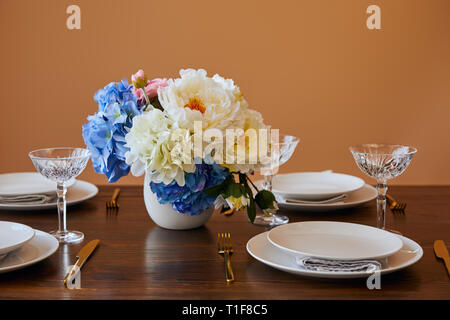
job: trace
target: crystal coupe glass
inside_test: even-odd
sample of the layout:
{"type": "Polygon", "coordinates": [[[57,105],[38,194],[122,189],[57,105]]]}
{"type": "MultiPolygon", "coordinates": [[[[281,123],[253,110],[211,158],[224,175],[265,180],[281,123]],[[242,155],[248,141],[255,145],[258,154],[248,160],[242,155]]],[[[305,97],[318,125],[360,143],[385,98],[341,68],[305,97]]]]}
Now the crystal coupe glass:
{"type": "MultiPolygon", "coordinates": [[[[294,136],[286,135],[279,135],[278,142],[272,142],[270,156],[271,160],[269,165],[263,168],[262,172],[264,176],[264,182],[263,187],[265,190],[272,191],[272,184],[273,176],[278,172],[278,168],[289,160],[294,152],[300,140],[300,139],[294,136]]],[[[270,226],[272,227],[288,223],[290,219],[286,216],[276,214],[277,209],[266,209],[263,213],[255,216],[254,224],[261,225],[270,226]]]]}
{"type": "Polygon", "coordinates": [[[57,183],[57,190],[58,230],[50,232],[60,243],[80,243],[84,238],[84,233],[77,231],[70,231],[66,229],[66,200],[65,196],[67,191],[66,185],[68,181],[79,175],[85,168],[90,156],[89,150],[81,148],[48,148],[46,149],[41,149],[30,152],[29,155],[38,172],[45,177],[57,183]]]}
{"type": "Polygon", "coordinates": [[[386,196],[387,188],[387,180],[394,178],[402,174],[408,166],[417,149],[408,146],[383,144],[364,144],[362,145],[357,145],[349,148],[359,168],[367,175],[377,180],[377,190],[378,194],[377,199],[377,228],[385,229],[386,196]]]}

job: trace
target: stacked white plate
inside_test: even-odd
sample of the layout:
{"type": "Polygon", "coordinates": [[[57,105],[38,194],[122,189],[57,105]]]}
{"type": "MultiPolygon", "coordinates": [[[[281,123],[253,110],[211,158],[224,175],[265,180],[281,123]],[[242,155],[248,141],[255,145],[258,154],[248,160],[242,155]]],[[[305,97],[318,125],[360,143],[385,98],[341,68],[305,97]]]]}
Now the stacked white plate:
{"type": "MultiPolygon", "coordinates": [[[[326,211],[344,209],[358,206],[373,200],[377,197],[377,192],[375,188],[367,184],[360,178],[349,175],[325,171],[323,172],[301,172],[275,175],[273,179],[273,192],[278,202],[278,207],[292,210],[307,211],[326,211]],[[344,199],[328,202],[331,199],[341,195],[344,199]]],[[[262,186],[262,180],[257,183],[262,186]]]]}
{"type": "Polygon", "coordinates": [[[327,278],[354,278],[369,277],[368,271],[318,271],[303,267],[297,261],[302,258],[308,257],[333,261],[342,261],[346,262],[367,260],[378,261],[381,265],[380,273],[384,274],[403,269],[417,262],[423,256],[423,250],[417,243],[405,237],[394,234],[384,230],[364,225],[349,223],[321,221],[311,221],[307,222],[292,223],[277,227],[270,231],[259,234],[248,241],[247,250],[254,258],[263,263],[277,269],[298,275],[327,278]]]}
{"type": "MultiPolygon", "coordinates": [[[[9,210],[20,210],[24,211],[56,208],[56,183],[47,179],[37,172],[22,172],[20,173],[14,173],[0,174],[0,198],[5,197],[40,195],[47,195],[52,198],[47,202],[40,203],[32,202],[4,202],[0,201],[0,209],[9,210]]],[[[68,191],[66,195],[67,205],[73,205],[87,200],[95,196],[98,192],[98,188],[94,185],[87,182],[73,179],[68,185],[68,191]]]]}
{"type": "Polygon", "coordinates": [[[41,231],[35,230],[28,226],[14,222],[0,221],[0,273],[16,270],[39,262],[53,254],[59,248],[59,243],[54,237],[47,233],[41,231]]]}

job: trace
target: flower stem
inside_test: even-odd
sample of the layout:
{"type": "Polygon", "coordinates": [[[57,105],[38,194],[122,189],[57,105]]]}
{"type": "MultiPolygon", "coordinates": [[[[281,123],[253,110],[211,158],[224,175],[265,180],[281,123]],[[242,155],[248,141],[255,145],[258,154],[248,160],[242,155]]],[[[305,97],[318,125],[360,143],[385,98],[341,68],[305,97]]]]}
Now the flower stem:
{"type": "Polygon", "coordinates": [[[145,88],[141,88],[142,91],[145,99],[146,101],[146,105],[144,109],[145,111],[147,108],[150,104],[149,98],[148,97],[145,91],[145,88]]]}
{"type": "Polygon", "coordinates": [[[245,173],[245,176],[246,178],[255,189],[258,193],[259,191],[258,189],[255,185],[245,173]]]}

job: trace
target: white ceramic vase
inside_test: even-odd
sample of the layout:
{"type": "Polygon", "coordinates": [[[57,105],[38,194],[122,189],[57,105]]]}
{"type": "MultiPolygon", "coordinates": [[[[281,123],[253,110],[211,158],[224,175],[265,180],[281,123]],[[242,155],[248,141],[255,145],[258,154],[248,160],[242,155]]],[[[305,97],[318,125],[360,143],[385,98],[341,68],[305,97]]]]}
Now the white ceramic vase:
{"type": "Polygon", "coordinates": [[[144,183],[144,200],[147,211],[151,219],[159,226],[163,228],[175,230],[185,230],[197,228],[205,224],[209,220],[214,210],[213,206],[198,215],[192,216],[188,214],[183,214],[174,210],[170,204],[165,204],[163,205],[158,202],[156,194],[151,191],[147,177],[146,176],[144,183]]]}

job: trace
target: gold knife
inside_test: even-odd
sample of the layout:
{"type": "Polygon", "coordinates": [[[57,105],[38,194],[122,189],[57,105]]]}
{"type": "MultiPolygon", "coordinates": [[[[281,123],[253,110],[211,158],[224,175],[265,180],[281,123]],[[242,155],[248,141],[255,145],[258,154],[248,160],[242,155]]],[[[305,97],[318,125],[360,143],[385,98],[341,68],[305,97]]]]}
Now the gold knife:
{"type": "Polygon", "coordinates": [[[93,252],[96,248],[99,243],[99,242],[98,238],[97,240],[93,240],[86,244],[78,253],[76,257],[77,257],[77,261],[76,262],[71,269],[64,279],[64,282],[65,286],[73,280],[73,276],[77,273],[78,270],[80,270],[89,257],[93,252]]]}
{"type": "Polygon", "coordinates": [[[435,240],[434,243],[434,251],[437,258],[443,259],[448,273],[450,277],[450,259],[448,251],[446,246],[443,240],[435,240]]]}

